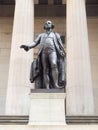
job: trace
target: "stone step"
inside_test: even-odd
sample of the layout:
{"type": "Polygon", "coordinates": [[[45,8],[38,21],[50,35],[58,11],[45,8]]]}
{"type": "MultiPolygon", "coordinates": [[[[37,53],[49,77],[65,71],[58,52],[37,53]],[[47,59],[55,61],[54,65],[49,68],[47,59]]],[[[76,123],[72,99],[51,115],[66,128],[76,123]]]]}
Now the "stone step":
{"type": "MultiPolygon", "coordinates": [[[[28,122],[29,116],[0,116],[0,125],[5,125],[9,124],[10,125],[15,124],[20,125],[24,125],[28,124],[28,122]]],[[[0,128],[0,130],[1,130],[1,129],[0,128]]]]}
{"type": "MultiPolygon", "coordinates": [[[[70,125],[75,124],[73,125],[78,125],[83,124],[81,125],[90,124],[94,125],[97,124],[98,126],[98,116],[66,116],[66,121],[68,125],[70,125]]],[[[19,125],[27,125],[28,124],[29,116],[2,116],[4,115],[0,116],[0,125],[8,125],[6,124],[11,125],[16,125],[14,124],[19,125]]]]}
{"type": "Polygon", "coordinates": [[[68,124],[98,124],[98,116],[66,116],[67,125],[68,124]]]}
{"type": "Polygon", "coordinates": [[[59,126],[60,125],[52,126],[46,126],[48,125],[44,126],[45,125],[41,126],[43,125],[39,126],[41,125],[37,126],[27,125],[0,125],[0,130],[98,130],[98,125],[67,125],[63,126],[65,125],[61,126],[63,125],[59,126]]]}

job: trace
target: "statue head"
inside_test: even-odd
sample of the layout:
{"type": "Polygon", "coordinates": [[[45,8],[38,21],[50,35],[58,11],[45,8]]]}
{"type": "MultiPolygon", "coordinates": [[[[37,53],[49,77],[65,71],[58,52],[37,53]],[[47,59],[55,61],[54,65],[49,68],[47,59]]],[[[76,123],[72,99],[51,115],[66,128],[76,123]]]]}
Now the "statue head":
{"type": "Polygon", "coordinates": [[[48,22],[45,22],[44,27],[45,30],[52,29],[54,28],[54,24],[50,21],[46,21],[48,22]]]}

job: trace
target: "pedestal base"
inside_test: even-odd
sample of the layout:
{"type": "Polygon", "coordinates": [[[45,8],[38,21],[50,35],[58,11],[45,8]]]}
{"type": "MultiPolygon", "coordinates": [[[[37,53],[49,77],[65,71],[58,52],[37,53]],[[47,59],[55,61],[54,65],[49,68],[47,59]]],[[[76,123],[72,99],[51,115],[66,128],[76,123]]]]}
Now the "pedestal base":
{"type": "Polygon", "coordinates": [[[64,125],[66,124],[65,117],[65,93],[32,93],[30,94],[31,102],[30,110],[29,119],[29,125],[64,125]]]}

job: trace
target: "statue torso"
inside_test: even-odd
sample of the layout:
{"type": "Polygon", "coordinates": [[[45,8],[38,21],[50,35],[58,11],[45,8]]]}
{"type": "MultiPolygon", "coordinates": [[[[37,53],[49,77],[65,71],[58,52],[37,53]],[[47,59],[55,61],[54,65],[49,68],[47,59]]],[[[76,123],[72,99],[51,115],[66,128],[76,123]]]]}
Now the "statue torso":
{"type": "Polygon", "coordinates": [[[41,38],[41,43],[43,47],[43,52],[46,53],[50,53],[54,51],[55,51],[55,49],[54,40],[55,36],[53,32],[49,33],[51,34],[43,33],[43,34],[41,38]]]}

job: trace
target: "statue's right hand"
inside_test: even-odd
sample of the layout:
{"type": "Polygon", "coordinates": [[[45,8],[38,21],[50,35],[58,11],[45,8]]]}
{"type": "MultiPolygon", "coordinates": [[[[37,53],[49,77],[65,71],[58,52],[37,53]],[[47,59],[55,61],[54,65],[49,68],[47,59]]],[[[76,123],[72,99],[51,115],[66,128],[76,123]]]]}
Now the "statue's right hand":
{"type": "Polygon", "coordinates": [[[21,45],[20,48],[22,48],[26,51],[30,50],[28,49],[30,48],[26,45],[21,45]]]}

